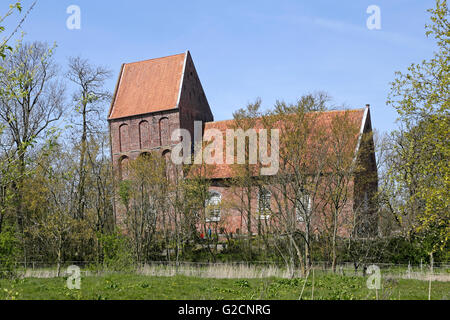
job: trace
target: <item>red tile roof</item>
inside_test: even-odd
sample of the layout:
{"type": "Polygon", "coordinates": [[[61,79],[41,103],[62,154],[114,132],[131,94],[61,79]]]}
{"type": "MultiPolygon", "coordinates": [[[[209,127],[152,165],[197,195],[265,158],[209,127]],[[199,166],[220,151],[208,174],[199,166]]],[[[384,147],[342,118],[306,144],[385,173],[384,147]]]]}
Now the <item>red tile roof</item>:
{"type": "MultiPolygon", "coordinates": [[[[344,116],[349,126],[353,126],[359,130],[363,124],[365,111],[367,109],[356,109],[352,110],[335,110],[309,114],[306,116],[318,115],[314,120],[315,128],[318,130],[324,130],[327,135],[331,134],[332,122],[339,115],[344,116]]],[[[230,178],[234,176],[234,172],[233,165],[224,164],[209,165],[205,168],[207,177],[211,179],[219,179],[230,178]]],[[[222,121],[205,123],[205,131],[209,129],[217,129],[221,131],[225,140],[227,129],[238,129],[235,120],[226,120],[222,121]]],[[[357,134],[348,147],[356,151],[359,134],[357,134]]],[[[263,128],[262,121],[261,119],[256,119],[255,129],[258,130],[263,128]]],[[[258,175],[259,170],[255,165],[255,175],[258,175]]],[[[281,128],[282,124],[279,124],[281,129],[280,134],[284,131],[281,128]]],[[[311,134],[310,138],[315,135],[311,134]]],[[[224,150],[224,158],[225,156],[225,148],[224,150]]],[[[315,143],[310,141],[311,144],[315,143]]]]}
{"type": "Polygon", "coordinates": [[[184,67],[186,53],[166,57],[125,64],[123,66],[115,96],[110,112],[109,119],[115,119],[144,114],[159,111],[169,110],[177,108],[178,100],[184,67]]]}

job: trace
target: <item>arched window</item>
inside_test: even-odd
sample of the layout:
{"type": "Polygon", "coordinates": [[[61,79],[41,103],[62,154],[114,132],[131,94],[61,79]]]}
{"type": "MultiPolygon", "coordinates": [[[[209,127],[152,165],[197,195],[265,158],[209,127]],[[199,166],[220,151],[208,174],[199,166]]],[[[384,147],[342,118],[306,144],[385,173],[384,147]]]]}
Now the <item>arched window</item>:
{"type": "Polygon", "coordinates": [[[139,135],[140,149],[149,149],[150,147],[150,127],[148,121],[144,121],[141,121],[139,125],[139,135]]]}
{"type": "Polygon", "coordinates": [[[139,159],[145,160],[149,161],[151,158],[151,154],[148,152],[144,152],[139,155],[139,159]]]}
{"type": "Polygon", "coordinates": [[[213,192],[210,192],[209,198],[206,202],[206,222],[219,222],[221,217],[221,194],[215,191],[211,191],[213,192]]]}
{"type": "Polygon", "coordinates": [[[169,150],[165,150],[162,154],[163,159],[165,160],[165,164],[167,168],[170,168],[172,163],[171,156],[171,151],[169,150]]]}
{"type": "Polygon", "coordinates": [[[162,153],[162,157],[164,161],[163,164],[165,167],[166,177],[170,180],[171,180],[175,178],[175,173],[176,168],[173,165],[171,157],[171,152],[170,150],[166,150],[162,153]]]}
{"type": "Polygon", "coordinates": [[[162,154],[163,158],[167,160],[165,161],[170,161],[171,157],[171,151],[169,150],[165,150],[162,154]]]}
{"type": "Polygon", "coordinates": [[[271,210],[271,192],[264,188],[260,188],[258,199],[258,204],[260,219],[262,220],[266,220],[270,218],[271,210]]]}
{"type": "Polygon", "coordinates": [[[161,146],[167,146],[169,143],[170,136],[169,129],[169,119],[166,117],[162,118],[161,118],[159,122],[159,141],[161,146]]]}
{"type": "Polygon", "coordinates": [[[126,124],[122,124],[119,128],[119,146],[120,152],[124,152],[128,151],[129,145],[129,132],[128,125],[126,124]]]}
{"type": "Polygon", "coordinates": [[[129,158],[125,156],[124,156],[119,159],[119,176],[120,180],[123,180],[128,178],[129,162],[129,158]]]}

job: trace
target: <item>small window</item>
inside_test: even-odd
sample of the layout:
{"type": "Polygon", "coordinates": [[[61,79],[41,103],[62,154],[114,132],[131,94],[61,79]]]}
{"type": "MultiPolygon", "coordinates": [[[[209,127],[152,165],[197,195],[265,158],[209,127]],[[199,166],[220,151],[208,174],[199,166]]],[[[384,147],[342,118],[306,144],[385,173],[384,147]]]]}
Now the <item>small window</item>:
{"type": "Polygon", "coordinates": [[[221,195],[217,192],[211,192],[209,198],[206,203],[206,211],[207,215],[206,218],[206,222],[219,222],[221,217],[221,207],[220,209],[221,203],[221,195]]]}
{"type": "Polygon", "coordinates": [[[144,120],[139,123],[139,139],[140,149],[149,149],[150,147],[150,126],[148,122],[149,121],[144,120]]]}
{"type": "Polygon", "coordinates": [[[129,128],[127,124],[122,124],[119,128],[119,148],[120,152],[125,152],[129,150],[129,146],[130,142],[129,137],[129,128]]]}
{"type": "Polygon", "coordinates": [[[298,222],[303,223],[304,223],[306,219],[305,219],[310,213],[312,209],[312,201],[311,197],[307,194],[303,194],[297,200],[297,204],[295,209],[296,211],[296,217],[298,222]]]}
{"type": "Polygon", "coordinates": [[[271,192],[263,188],[261,188],[259,194],[258,204],[259,212],[259,218],[262,220],[267,220],[270,218],[271,210],[271,192]]]}

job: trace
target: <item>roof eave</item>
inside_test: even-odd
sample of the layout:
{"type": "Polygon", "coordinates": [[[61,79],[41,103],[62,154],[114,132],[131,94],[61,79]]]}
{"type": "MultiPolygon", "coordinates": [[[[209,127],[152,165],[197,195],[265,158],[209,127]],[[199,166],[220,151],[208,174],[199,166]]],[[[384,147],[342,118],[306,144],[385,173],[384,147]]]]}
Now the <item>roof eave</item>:
{"type": "Polygon", "coordinates": [[[186,50],[185,55],[183,67],[181,76],[179,90],[177,102],[176,108],[177,108],[178,110],[181,99],[182,89],[183,89],[185,72],[186,70],[187,58],[189,54],[189,52],[190,51],[186,50]]]}
{"type": "Polygon", "coordinates": [[[359,150],[361,146],[362,139],[364,134],[364,130],[369,117],[368,116],[370,111],[370,107],[367,105],[365,109],[364,114],[362,120],[361,127],[357,143],[354,156],[353,163],[355,166],[357,159],[359,150]]]}
{"type": "Polygon", "coordinates": [[[156,111],[139,114],[136,114],[124,116],[120,117],[108,118],[108,121],[122,120],[123,119],[137,117],[141,117],[155,114],[171,112],[179,110],[178,109],[177,105],[176,107],[169,109],[160,110],[156,111]]]}
{"type": "Polygon", "coordinates": [[[108,121],[111,120],[111,116],[115,102],[117,96],[118,90],[121,80],[122,77],[125,64],[122,64],[118,79],[117,80],[114,92],[113,98],[111,102],[110,108],[108,114],[108,121]]]}

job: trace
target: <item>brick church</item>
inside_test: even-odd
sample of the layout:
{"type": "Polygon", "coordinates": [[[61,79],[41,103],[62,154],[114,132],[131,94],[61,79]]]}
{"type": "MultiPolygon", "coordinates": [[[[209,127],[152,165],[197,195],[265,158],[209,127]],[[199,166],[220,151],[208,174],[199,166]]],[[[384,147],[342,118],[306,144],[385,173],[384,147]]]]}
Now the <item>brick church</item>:
{"type": "MultiPolygon", "coordinates": [[[[156,152],[169,159],[174,144],[171,140],[171,133],[178,128],[187,129],[194,138],[194,121],[203,121],[205,129],[216,129],[223,131],[233,125],[233,120],[214,122],[214,118],[189,51],[181,54],[143,61],[123,64],[120,72],[108,118],[110,133],[112,161],[116,179],[122,179],[122,171],[130,161],[137,159],[143,153],[156,152]]],[[[233,197],[226,182],[234,174],[228,165],[217,165],[210,175],[211,183],[211,203],[216,205],[233,197]]],[[[229,232],[235,233],[246,232],[246,224],[238,210],[230,208],[226,216],[218,210],[213,210],[205,222],[212,224],[221,222],[229,232]]],[[[361,201],[376,194],[378,185],[376,179],[370,183],[360,182],[355,178],[354,185],[355,193],[347,205],[349,211],[361,206],[361,201]]],[[[359,127],[360,135],[372,133],[372,128],[369,107],[349,111],[351,124],[359,127]]],[[[373,140],[369,139],[365,154],[360,156],[367,173],[376,176],[376,165],[373,144],[373,140]]],[[[342,111],[322,112],[319,116],[322,122],[330,121],[342,111]]],[[[361,147],[361,137],[355,137],[353,146],[356,150],[361,147]]],[[[376,209],[372,204],[366,214],[376,217],[376,209]]],[[[116,217],[120,215],[116,206],[116,217]]],[[[372,223],[376,224],[376,218],[372,218],[372,223]]],[[[253,206],[258,209],[258,202],[253,206]]]]}

